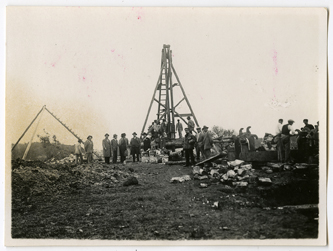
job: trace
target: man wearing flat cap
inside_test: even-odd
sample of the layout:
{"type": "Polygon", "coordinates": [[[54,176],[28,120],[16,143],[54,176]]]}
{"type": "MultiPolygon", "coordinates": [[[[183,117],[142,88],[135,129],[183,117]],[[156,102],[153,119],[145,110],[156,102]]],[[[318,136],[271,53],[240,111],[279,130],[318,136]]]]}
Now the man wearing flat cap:
{"type": "Polygon", "coordinates": [[[111,151],[111,143],[109,139],[109,135],[107,132],[105,135],[105,139],[103,139],[102,143],[103,151],[103,155],[105,159],[105,163],[108,164],[110,163],[111,151]]]}
{"type": "Polygon", "coordinates": [[[283,125],[282,128],[281,137],[282,135],[282,141],[285,153],[285,163],[289,163],[290,159],[290,137],[291,135],[295,135],[295,131],[293,127],[294,120],[290,119],[288,120],[288,124],[283,125]]]}
{"type": "Polygon", "coordinates": [[[133,157],[133,164],[135,161],[135,156],[136,154],[137,162],[139,162],[140,148],[141,142],[139,138],[138,138],[136,133],[135,132],[131,135],[133,135],[133,137],[130,142],[131,153],[133,157]]]}
{"type": "Polygon", "coordinates": [[[125,161],[126,157],[126,151],[129,145],[128,138],[127,140],[126,135],[127,134],[123,133],[122,132],[121,137],[119,141],[119,147],[120,157],[122,164],[125,161]]]}
{"type": "Polygon", "coordinates": [[[118,145],[117,134],[115,134],[114,133],[113,138],[111,141],[111,147],[112,159],[112,163],[115,163],[113,164],[117,163],[117,157],[118,149],[118,145]]]}
{"type": "Polygon", "coordinates": [[[93,159],[92,155],[93,153],[93,146],[92,137],[90,134],[87,138],[87,139],[84,144],[84,148],[86,153],[86,156],[88,163],[92,163],[93,159]]]}

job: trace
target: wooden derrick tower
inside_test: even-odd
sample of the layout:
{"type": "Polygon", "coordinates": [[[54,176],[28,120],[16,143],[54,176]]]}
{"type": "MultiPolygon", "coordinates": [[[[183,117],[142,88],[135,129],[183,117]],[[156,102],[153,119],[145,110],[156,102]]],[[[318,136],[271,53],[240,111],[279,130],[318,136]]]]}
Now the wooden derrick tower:
{"type": "Polygon", "coordinates": [[[148,118],[151,111],[152,106],[154,102],[157,102],[158,107],[157,110],[157,116],[156,120],[160,121],[164,119],[167,121],[167,128],[168,138],[175,138],[175,126],[176,122],[175,119],[180,118],[183,122],[187,123],[186,117],[191,116],[194,120],[197,126],[199,126],[197,120],[187,97],[176,72],[172,62],[172,50],[170,50],[170,45],[163,45],[161,60],[161,68],[157,83],[151,100],[146,118],[141,133],[143,133],[146,127],[148,118]],[[179,114],[175,109],[185,100],[186,103],[190,111],[189,113],[179,114]],[[174,92],[173,88],[180,88],[183,96],[175,105],[174,98],[174,92]],[[178,82],[173,82],[172,77],[173,73],[177,81],[178,82]]]}

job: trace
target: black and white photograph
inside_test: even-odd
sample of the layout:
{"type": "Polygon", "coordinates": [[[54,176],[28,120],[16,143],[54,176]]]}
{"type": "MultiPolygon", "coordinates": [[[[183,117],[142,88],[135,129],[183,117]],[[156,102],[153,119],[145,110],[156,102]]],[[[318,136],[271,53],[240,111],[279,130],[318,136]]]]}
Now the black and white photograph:
{"type": "Polygon", "coordinates": [[[154,7],[6,6],[6,30],[5,173],[5,246],[94,245],[134,245],[234,245],[327,245],[326,215],[328,82],[327,77],[327,49],[328,9],[307,7],[287,8],[154,7]]]}

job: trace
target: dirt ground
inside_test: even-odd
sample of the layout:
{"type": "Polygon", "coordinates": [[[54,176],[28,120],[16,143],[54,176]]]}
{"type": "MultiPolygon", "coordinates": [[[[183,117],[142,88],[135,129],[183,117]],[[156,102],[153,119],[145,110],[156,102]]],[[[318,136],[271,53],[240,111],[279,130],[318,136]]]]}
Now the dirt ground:
{"type": "Polygon", "coordinates": [[[125,165],[87,164],[76,167],[69,165],[47,165],[41,162],[15,162],[13,166],[12,179],[12,238],[100,239],[119,240],[147,240],[160,239],[164,240],[217,239],[262,239],[285,238],[318,238],[318,211],[316,207],[308,209],[281,208],[286,205],[314,204],[318,203],[318,167],[299,172],[290,170],[267,174],[258,167],[254,170],[256,177],[269,177],[273,181],[271,186],[262,186],[256,183],[250,184],[246,187],[234,187],[223,184],[218,180],[193,180],[192,168],[175,165],[140,163],[129,163],[125,165]],[[180,183],[170,183],[171,177],[177,177],[190,174],[191,180],[180,183]],[[123,186],[123,182],[129,177],[136,177],[139,185],[123,186]],[[203,182],[207,184],[207,188],[199,188],[203,182]]]}

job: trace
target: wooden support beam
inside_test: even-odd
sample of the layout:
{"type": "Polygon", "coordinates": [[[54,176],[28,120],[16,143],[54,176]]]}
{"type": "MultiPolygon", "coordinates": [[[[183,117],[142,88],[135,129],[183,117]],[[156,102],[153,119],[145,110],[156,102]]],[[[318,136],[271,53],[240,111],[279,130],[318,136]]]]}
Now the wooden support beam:
{"type": "Polygon", "coordinates": [[[36,126],[32,136],[25,151],[23,156],[22,159],[25,160],[30,149],[32,142],[33,139],[35,135],[40,121],[42,117],[43,113],[46,108],[44,105],[43,107],[40,115],[36,126]]]}
{"type": "Polygon", "coordinates": [[[185,99],[188,105],[188,107],[189,107],[193,117],[195,121],[197,126],[199,126],[199,124],[196,118],[191,106],[183,88],[177,74],[173,65],[172,63],[171,65],[171,69],[172,67],[173,73],[174,73],[177,80],[181,89],[185,99]]]}
{"type": "Polygon", "coordinates": [[[18,140],[12,148],[11,151],[13,151],[18,144],[25,134],[29,129],[33,123],[37,118],[39,115],[43,110],[45,106],[45,104],[39,112],[38,112],[36,116],[29,125],[18,140]]]}
{"type": "Polygon", "coordinates": [[[180,114],[176,113],[178,114],[174,116],[177,117],[186,117],[191,116],[193,115],[189,113],[187,114],[180,114]]]}
{"type": "Polygon", "coordinates": [[[162,63],[162,65],[159,77],[158,76],[158,80],[154,91],[153,94],[152,101],[151,99],[150,105],[148,109],[147,115],[142,129],[141,133],[143,133],[148,119],[152,105],[154,101],[156,92],[159,85],[159,82],[162,74],[163,68],[163,64],[165,63],[162,63]]]}

